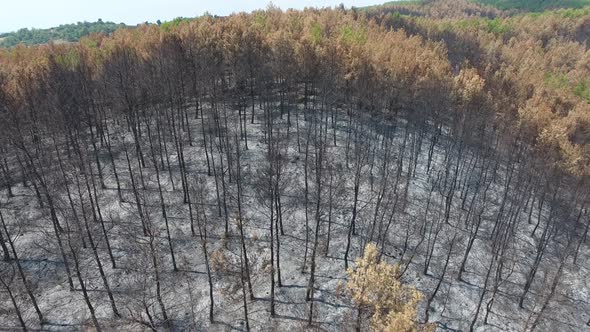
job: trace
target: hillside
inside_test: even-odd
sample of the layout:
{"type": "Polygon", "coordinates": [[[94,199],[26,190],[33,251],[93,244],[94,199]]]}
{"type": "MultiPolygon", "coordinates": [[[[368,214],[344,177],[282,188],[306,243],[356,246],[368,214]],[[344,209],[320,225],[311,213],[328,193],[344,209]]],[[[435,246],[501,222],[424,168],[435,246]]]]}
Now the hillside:
{"type": "Polygon", "coordinates": [[[105,22],[99,20],[96,22],[79,22],[75,24],[67,24],[52,28],[46,29],[32,29],[24,28],[15,32],[0,34],[0,47],[11,47],[19,44],[32,45],[44,44],[51,41],[62,42],[75,42],[79,41],[81,37],[87,36],[93,33],[100,33],[109,34],[122,27],[127,27],[122,23],[118,24],[111,22],[105,22]]]}

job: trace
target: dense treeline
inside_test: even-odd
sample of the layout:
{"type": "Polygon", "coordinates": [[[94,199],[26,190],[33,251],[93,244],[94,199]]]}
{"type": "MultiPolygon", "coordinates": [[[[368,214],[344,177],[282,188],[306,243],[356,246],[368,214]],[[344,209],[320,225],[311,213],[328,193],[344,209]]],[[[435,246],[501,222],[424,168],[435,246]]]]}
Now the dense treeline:
{"type": "MultiPolygon", "coordinates": [[[[172,24],[116,30],[110,37],[95,34],[74,45],[19,46],[0,52],[0,170],[5,195],[0,200],[2,262],[0,280],[8,297],[0,305],[11,308],[7,319],[22,327],[60,323],[60,319],[101,328],[204,328],[205,322],[234,324],[241,315],[244,329],[268,327],[290,319],[333,330],[356,329],[419,329],[413,321],[430,322],[472,330],[482,324],[504,324],[521,329],[577,329],[588,322],[585,293],[572,295],[587,270],[589,132],[587,23],[590,16],[584,9],[503,18],[485,14],[472,18],[452,8],[461,2],[441,0],[418,7],[429,15],[401,16],[384,12],[335,9],[280,12],[275,8],[221,18],[204,17],[172,24]],[[402,307],[403,317],[380,311],[384,304],[360,297],[353,305],[331,279],[353,265],[368,243],[367,261],[397,261],[397,269],[379,266],[376,275],[417,283],[425,294],[419,315],[402,307]],[[80,302],[75,314],[51,311],[52,301],[57,295],[80,302]],[[457,12],[439,20],[442,9],[457,12]],[[568,322],[553,318],[567,313],[568,322]],[[468,303],[468,311],[453,302],[468,303]],[[464,297],[453,298],[455,288],[464,297]]],[[[420,297],[412,292],[407,301],[417,304],[420,297]]],[[[354,285],[367,285],[362,276],[354,285]]]]}
{"type": "MultiPolygon", "coordinates": [[[[504,11],[503,15],[513,15],[525,12],[541,12],[552,9],[569,8],[579,9],[584,7],[590,5],[590,0],[472,0],[462,1],[458,1],[458,6],[447,0],[445,6],[450,6],[462,9],[459,11],[455,11],[448,14],[456,15],[463,11],[464,14],[470,15],[480,15],[487,16],[494,13],[491,9],[495,9],[495,15],[500,11],[504,11]]],[[[409,13],[411,8],[421,13],[420,7],[433,5],[438,7],[437,0],[400,0],[386,2],[382,5],[364,7],[360,7],[364,9],[385,9],[382,7],[397,7],[401,13],[409,13]]]]}
{"type": "Polygon", "coordinates": [[[568,8],[581,8],[590,5],[590,1],[586,0],[512,0],[477,0],[479,3],[496,7],[503,10],[508,10],[512,9],[537,12],[549,9],[568,8]]]}
{"type": "Polygon", "coordinates": [[[118,24],[111,22],[104,22],[100,19],[96,22],[79,22],[75,24],[67,24],[52,28],[46,29],[33,29],[23,28],[15,32],[0,34],[0,47],[12,47],[22,43],[26,45],[33,45],[49,43],[50,41],[57,42],[75,42],[79,41],[81,37],[87,36],[93,33],[103,33],[108,35],[120,28],[127,27],[123,23],[118,24]]]}

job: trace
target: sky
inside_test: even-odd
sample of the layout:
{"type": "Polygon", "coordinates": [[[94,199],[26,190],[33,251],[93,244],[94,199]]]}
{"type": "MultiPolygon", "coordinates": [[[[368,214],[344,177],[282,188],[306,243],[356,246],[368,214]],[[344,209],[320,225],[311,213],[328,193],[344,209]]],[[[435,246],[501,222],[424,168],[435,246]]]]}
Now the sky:
{"type": "MultiPolygon", "coordinates": [[[[15,31],[21,28],[47,28],[69,23],[102,20],[133,25],[147,21],[154,22],[159,19],[164,22],[180,16],[187,17],[199,16],[206,12],[216,15],[226,15],[236,12],[244,11],[248,12],[257,9],[265,8],[271,0],[0,0],[0,32],[8,32],[15,31]]],[[[347,7],[354,6],[358,7],[380,3],[386,0],[273,0],[273,4],[283,9],[293,8],[338,6],[341,2],[347,7]]]]}

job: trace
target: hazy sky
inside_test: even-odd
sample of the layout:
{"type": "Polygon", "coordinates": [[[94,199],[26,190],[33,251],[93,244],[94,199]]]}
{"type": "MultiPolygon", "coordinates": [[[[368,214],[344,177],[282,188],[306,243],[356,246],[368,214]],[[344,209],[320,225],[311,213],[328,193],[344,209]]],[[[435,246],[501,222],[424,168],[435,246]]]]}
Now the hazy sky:
{"type": "MultiPolygon", "coordinates": [[[[163,21],[172,19],[179,16],[190,17],[200,15],[207,11],[212,14],[225,15],[241,11],[248,11],[266,7],[270,0],[231,0],[227,1],[219,0],[0,0],[0,32],[7,32],[16,30],[20,28],[46,28],[68,23],[74,23],[80,21],[96,21],[99,17],[104,21],[123,22],[129,24],[135,24],[147,21],[154,22],[159,19],[163,21]]],[[[274,4],[282,9],[295,8],[301,9],[310,6],[320,7],[333,6],[343,3],[348,7],[353,6],[357,7],[379,3],[381,0],[273,0],[274,4]]]]}

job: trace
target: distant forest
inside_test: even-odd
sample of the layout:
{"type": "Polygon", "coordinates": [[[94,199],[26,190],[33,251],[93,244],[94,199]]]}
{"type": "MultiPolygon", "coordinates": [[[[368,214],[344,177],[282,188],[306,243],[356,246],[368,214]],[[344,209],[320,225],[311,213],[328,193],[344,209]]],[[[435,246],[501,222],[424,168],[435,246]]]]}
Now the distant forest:
{"type": "Polygon", "coordinates": [[[23,28],[15,32],[0,34],[0,47],[12,47],[19,44],[32,45],[44,44],[50,41],[54,41],[75,42],[79,41],[81,37],[87,36],[92,33],[100,33],[109,34],[122,27],[127,27],[122,23],[104,22],[100,19],[96,22],[79,22],[75,24],[66,24],[47,29],[34,29],[23,28]]]}

